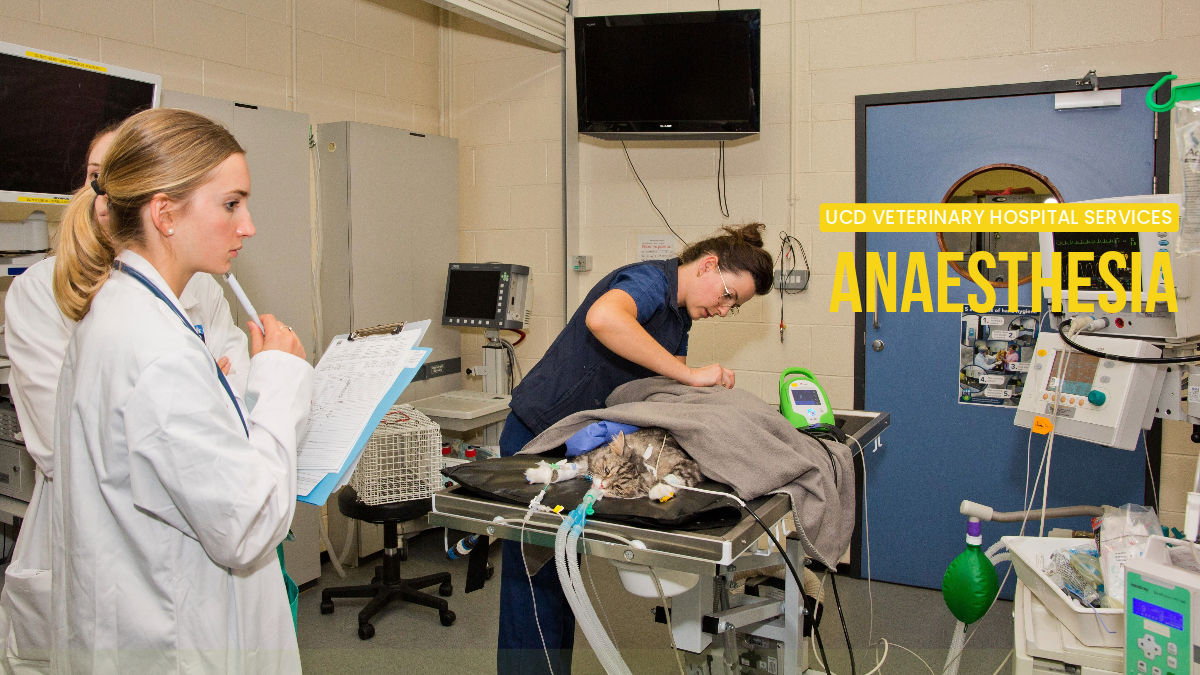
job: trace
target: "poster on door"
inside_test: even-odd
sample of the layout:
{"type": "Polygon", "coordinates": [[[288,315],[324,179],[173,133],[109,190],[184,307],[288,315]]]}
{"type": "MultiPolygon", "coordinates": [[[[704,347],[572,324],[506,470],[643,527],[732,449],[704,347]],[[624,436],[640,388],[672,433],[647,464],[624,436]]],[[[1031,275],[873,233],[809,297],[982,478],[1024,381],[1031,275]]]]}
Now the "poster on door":
{"type": "Polygon", "coordinates": [[[1018,405],[1028,374],[1039,329],[1038,316],[1028,309],[1015,311],[980,313],[965,311],[961,314],[958,400],[960,404],[1014,407],[1018,405]]]}

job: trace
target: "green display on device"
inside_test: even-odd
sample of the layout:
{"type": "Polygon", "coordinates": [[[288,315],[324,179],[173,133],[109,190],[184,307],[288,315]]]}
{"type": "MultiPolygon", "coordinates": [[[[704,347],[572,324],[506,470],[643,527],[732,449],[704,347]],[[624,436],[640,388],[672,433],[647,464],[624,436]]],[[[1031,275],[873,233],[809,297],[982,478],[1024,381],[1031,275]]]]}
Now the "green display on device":
{"type": "Polygon", "coordinates": [[[1191,594],[1188,588],[1169,584],[1165,586],[1127,568],[1126,573],[1126,675],[1191,675],[1191,594]]]}

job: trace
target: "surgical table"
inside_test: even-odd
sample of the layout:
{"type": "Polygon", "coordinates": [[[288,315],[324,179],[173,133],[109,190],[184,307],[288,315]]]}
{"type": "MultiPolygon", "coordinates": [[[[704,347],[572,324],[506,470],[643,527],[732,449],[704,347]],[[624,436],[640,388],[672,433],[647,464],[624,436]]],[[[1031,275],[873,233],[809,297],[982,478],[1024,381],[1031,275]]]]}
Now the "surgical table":
{"type": "MultiPolygon", "coordinates": [[[[733,526],[699,531],[663,530],[606,521],[596,516],[588,520],[586,537],[579,540],[579,552],[597,557],[696,574],[701,578],[696,585],[671,600],[674,641],[679,649],[696,654],[708,652],[716,637],[722,639],[726,655],[737,650],[737,638],[752,635],[782,644],[776,674],[795,675],[806,670],[807,658],[802,630],[804,606],[800,590],[789,574],[785,574],[783,599],[730,596],[727,589],[734,573],[784,564],[781,556],[769,543],[763,548],[764,532],[751,516],[746,515],[733,526]],[[645,549],[605,537],[605,533],[644,544],[645,549]]],[[[514,541],[522,540],[522,527],[510,523],[526,517],[526,506],[481,497],[456,487],[434,494],[429,524],[514,541]]],[[[854,451],[871,449],[890,422],[890,414],[864,411],[834,411],[840,427],[858,443],[849,443],[854,451]]],[[[789,557],[798,568],[805,558],[796,535],[783,537],[782,521],[790,514],[789,498],[781,493],[762,497],[748,504],[785,545],[789,557]]],[[[560,519],[549,514],[533,513],[523,534],[528,544],[552,548],[560,519]]],[[[708,669],[689,671],[709,675],[760,671],[742,668],[726,659],[712,658],[708,669]]]]}

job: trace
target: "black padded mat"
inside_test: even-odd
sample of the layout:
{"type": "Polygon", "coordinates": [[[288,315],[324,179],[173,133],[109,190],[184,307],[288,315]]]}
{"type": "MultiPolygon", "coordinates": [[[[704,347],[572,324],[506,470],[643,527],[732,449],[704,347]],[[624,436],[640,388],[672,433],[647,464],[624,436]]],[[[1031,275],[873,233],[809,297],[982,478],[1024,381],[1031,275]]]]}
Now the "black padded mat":
{"type": "MultiPolygon", "coordinates": [[[[681,490],[672,499],[662,503],[645,498],[631,499],[604,498],[594,506],[596,517],[637,526],[691,531],[732,527],[744,517],[736,503],[722,497],[681,490]]],[[[541,460],[553,461],[559,458],[542,455],[519,455],[511,457],[481,460],[444,468],[442,473],[455,481],[468,491],[485,498],[498,499],[526,507],[542,488],[542,484],[530,484],[524,479],[525,470],[534,466],[541,460]]],[[[577,478],[550,485],[542,504],[551,507],[561,505],[569,511],[578,505],[590,486],[585,477],[577,478]]],[[[730,493],[731,489],[726,485],[706,480],[696,487],[730,493]]]]}

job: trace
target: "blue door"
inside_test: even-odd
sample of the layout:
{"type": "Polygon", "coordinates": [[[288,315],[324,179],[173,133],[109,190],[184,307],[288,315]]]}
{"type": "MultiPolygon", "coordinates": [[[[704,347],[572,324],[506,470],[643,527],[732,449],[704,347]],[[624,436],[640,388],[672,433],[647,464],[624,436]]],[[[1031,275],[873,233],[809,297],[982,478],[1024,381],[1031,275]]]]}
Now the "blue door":
{"type": "MultiPolygon", "coordinates": [[[[880,313],[878,329],[867,316],[865,345],[882,339],[883,351],[865,348],[865,409],[891,412],[892,423],[881,449],[865,457],[872,577],[879,580],[938,589],[948,563],[963,549],[966,520],[957,509],[964,498],[1005,511],[1021,511],[1025,491],[1028,430],[1013,425],[1014,408],[961,405],[958,398],[960,316],[956,314],[922,313],[918,304],[911,313],[880,313]]],[[[1154,193],[1155,148],[1154,115],[1144,104],[1145,88],[1126,88],[1121,107],[1055,111],[1053,93],[865,106],[865,202],[939,202],[960,177],[979,167],[1000,163],[1023,165],[1045,176],[1068,201],[1154,193]]],[[[1143,446],[1131,453],[1058,437],[1054,444],[1048,506],[1143,503],[1147,458],[1143,446]]],[[[934,265],[939,247],[935,234],[869,234],[867,250],[898,253],[898,273],[904,275],[908,251],[924,251],[936,286],[934,265]]],[[[1003,535],[1017,534],[1018,525],[984,524],[985,547],[1003,535]]],[[[966,279],[950,291],[950,302],[965,303],[970,292],[982,295],[978,286],[966,279]]],[[[1032,437],[1031,473],[1036,472],[1046,437],[1032,437]]],[[[1091,529],[1086,519],[1053,521],[1053,526],[1091,529]]],[[[1022,308],[1031,305],[1029,284],[1019,287],[1022,308]]],[[[997,289],[999,311],[1007,301],[1007,289],[997,289]]],[[[1037,535],[1037,520],[1025,533],[1037,535]]]]}

